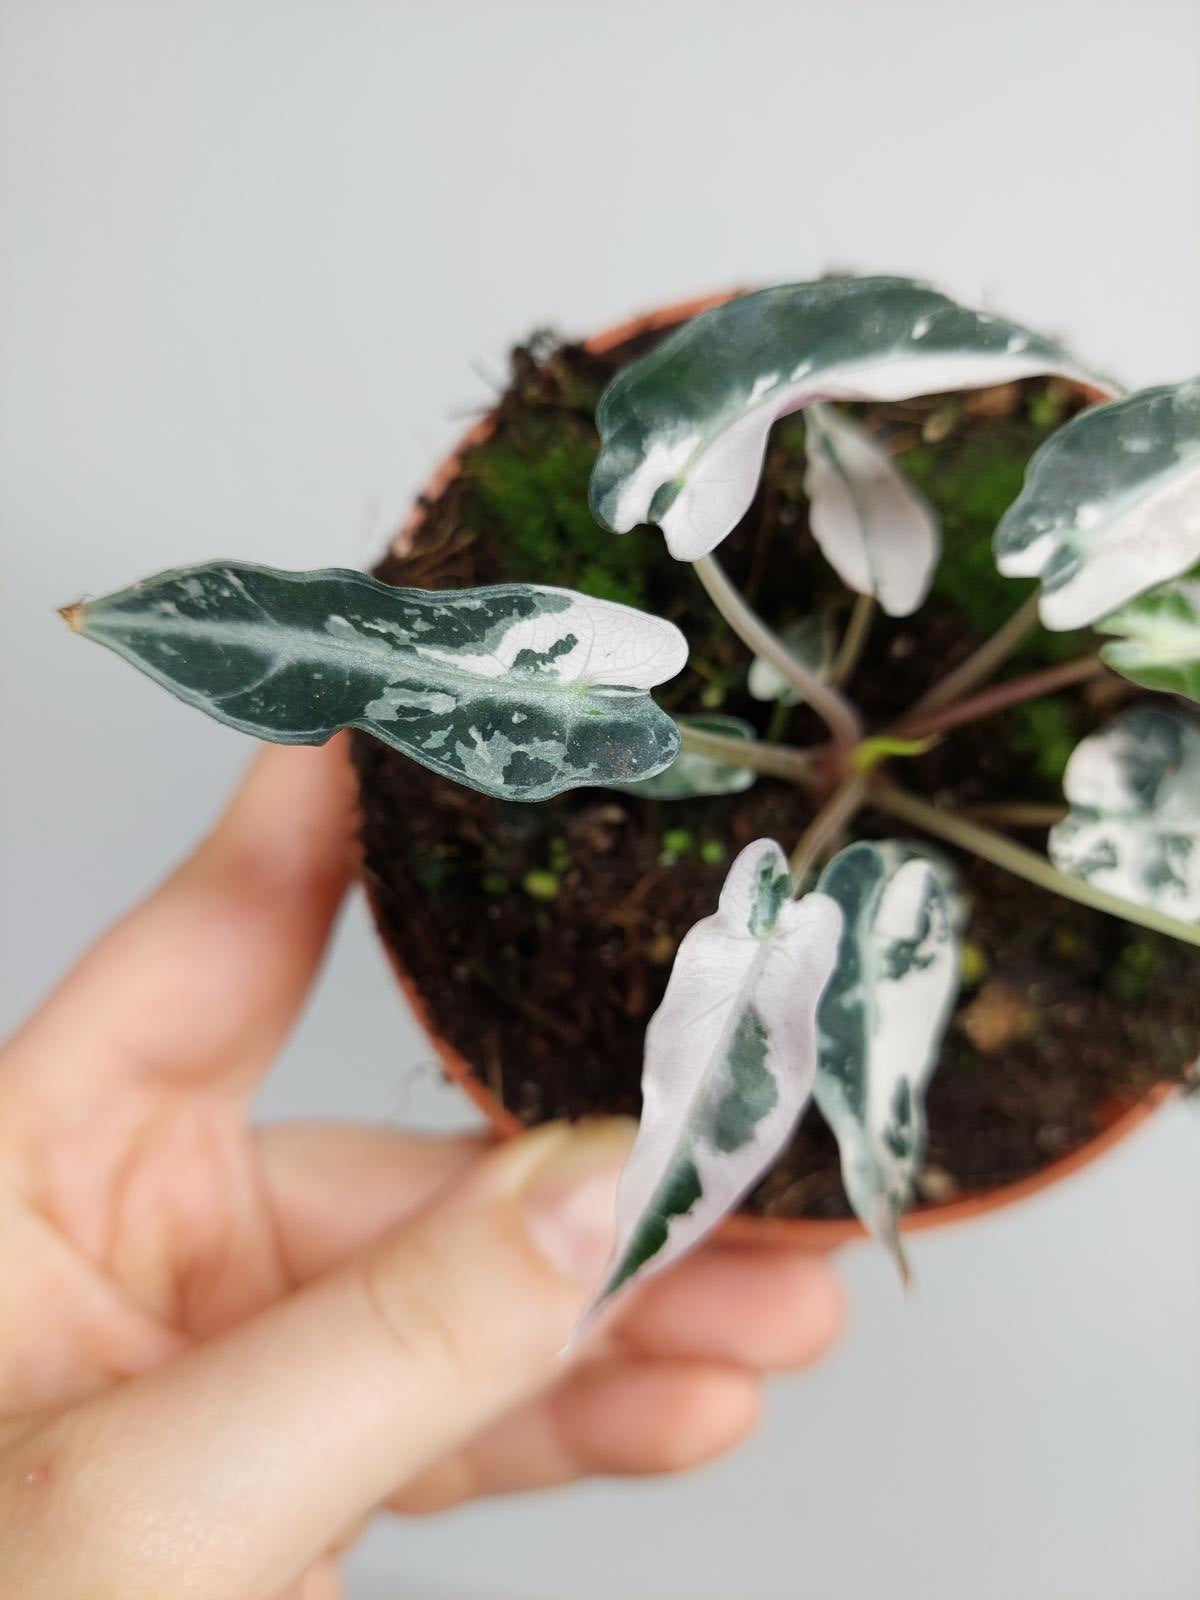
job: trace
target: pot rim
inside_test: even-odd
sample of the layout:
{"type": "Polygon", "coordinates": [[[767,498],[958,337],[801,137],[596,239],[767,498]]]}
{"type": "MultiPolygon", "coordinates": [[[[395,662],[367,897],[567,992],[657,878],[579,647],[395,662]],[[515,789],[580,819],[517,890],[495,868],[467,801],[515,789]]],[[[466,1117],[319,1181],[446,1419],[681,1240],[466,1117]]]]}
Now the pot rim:
{"type": "MultiPolygon", "coordinates": [[[[1098,1131],[1072,1150],[1022,1178],[940,1202],[928,1202],[909,1209],[901,1220],[901,1232],[909,1234],[964,1222],[1022,1201],[1089,1165],[1136,1130],[1176,1091],[1174,1085],[1164,1080],[1135,1100],[1114,1100],[1096,1106],[1098,1131]]],[[[445,1072],[485,1116],[492,1131],[504,1139],[524,1132],[524,1125],[470,1066],[466,1059],[438,1033],[425,998],[385,936],[376,883],[369,872],[359,870],[372,916],[397,981],[416,1019],[432,1045],[445,1072]]],[[[792,1218],[735,1214],[723,1222],[717,1235],[727,1240],[779,1239],[825,1253],[867,1236],[867,1229],[855,1218],[792,1218]]],[[[734,288],[700,296],[636,316],[581,341],[584,349],[601,355],[639,335],[675,325],[747,291],[734,288]]],[[[408,518],[390,544],[392,554],[407,555],[425,516],[425,507],[436,500],[459,473],[465,452],[488,439],[496,426],[491,412],[469,429],[428,478],[408,518]]],[[[1108,397],[1084,384],[1079,385],[1093,400],[1101,401],[1108,397]]]]}

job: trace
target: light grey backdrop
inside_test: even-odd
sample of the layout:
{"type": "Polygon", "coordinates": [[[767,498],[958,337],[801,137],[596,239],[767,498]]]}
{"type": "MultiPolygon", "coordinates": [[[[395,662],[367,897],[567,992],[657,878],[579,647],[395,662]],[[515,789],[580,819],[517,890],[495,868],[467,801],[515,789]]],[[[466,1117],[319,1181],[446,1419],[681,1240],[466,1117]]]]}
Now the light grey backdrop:
{"type": "MultiPolygon", "coordinates": [[[[554,3],[16,3],[0,0],[0,525],[4,556],[3,1023],[12,1022],[77,950],[195,839],[246,758],[245,744],[63,633],[51,607],[166,565],[225,553],[290,566],[367,561],[503,366],[506,342],[547,321],[576,333],[714,286],[806,276],[832,266],[915,272],[1074,339],[1090,359],[1134,381],[1177,379],[1200,366],[1200,9],[1189,3],[968,3],[554,3]]],[[[846,1254],[854,1325],[821,1371],[773,1384],[762,1433],[737,1459],[687,1482],[602,1486],[377,1530],[354,1563],[361,1596],[817,1600],[1193,1600],[1200,1590],[1200,1201],[1197,1117],[1176,1105],[1103,1164],[1059,1191],[969,1229],[915,1242],[918,1293],[903,1305],[881,1254],[846,1254]]],[[[308,1017],[263,1098],[266,1115],[323,1110],[451,1124],[465,1113],[435,1077],[355,904],[308,1017]]]]}

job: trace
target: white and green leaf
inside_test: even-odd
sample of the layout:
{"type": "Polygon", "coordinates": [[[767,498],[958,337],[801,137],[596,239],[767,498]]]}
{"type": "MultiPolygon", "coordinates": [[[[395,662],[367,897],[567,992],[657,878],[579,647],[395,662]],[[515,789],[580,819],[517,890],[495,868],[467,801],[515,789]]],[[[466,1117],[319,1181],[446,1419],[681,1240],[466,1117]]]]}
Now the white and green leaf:
{"type": "MultiPolygon", "coordinates": [[[[753,785],[757,776],[754,770],[687,749],[686,742],[671,765],[654,776],[632,783],[613,784],[608,787],[643,798],[669,800],[742,793],[753,785]]],[[[752,740],[757,737],[754,727],[742,718],[718,713],[679,715],[675,720],[681,732],[691,729],[733,739],[752,740]]]]}
{"type": "Polygon", "coordinates": [[[1139,705],[1120,714],[1102,730],[1084,739],[1071,755],[1064,776],[1064,791],[1071,808],[1067,817],[1051,829],[1048,848],[1055,866],[1098,887],[1189,922],[1200,922],[1200,725],[1173,710],[1139,705]]]}
{"type": "Polygon", "coordinates": [[[1115,642],[1105,645],[1100,653],[1106,664],[1135,683],[1200,701],[1200,567],[1141,595],[1096,623],[1097,630],[1119,636],[1115,642]]]}
{"type": "MultiPolygon", "coordinates": [[[[830,613],[823,611],[805,616],[781,629],[780,638],[790,652],[807,669],[823,680],[828,677],[836,651],[836,641],[830,613]]],[[[767,658],[755,655],[749,669],[747,681],[748,693],[758,701],[779,701],[786,705],[801,704],[802,697],[767,658]]]]}
{"type": "Polygon", "coordinates": [[[934,1068],[959,984],[962,908],[950,867],[940,857],[907,843],[861,841],[841,851],[824,870],[816,887],[842,908],[843,924],[837,963],[818,1010],[819,1064],[813,1096],[838,1141],[844,1185],[852,1207],[868,1229],[885,1243],[906,1277],[898,1222],[909,1201],[925,1141],[924,1088],[934,1068]]]}
{"type": "Polygon", "coordinates": [[[1001,317],[967,308],[923,284],[897,277],[842,278],[777,287],[738,297],[697,316],[616,375],[601,398],[596,416],[603,444],[591,479],[590,500],[597,519],[618,533],[650,521],[661,526],[672,555],[691,562],[714,550],[745,514],[758,487],[769,429],[777,419],[817,401],[895,400],[930,393],[989,385],[1050,372],[1107,387],[1057,343],[1001,317]]]}
{"type": "Polygon", "coordinates": [[[183,700],[229,726],[276,743],[321,744],[344,726],[364,729],[437,773],[490,795],[512,800],[535,801],[574,787],[649,777],[669,766],[679,748],[679,731],[646,691],[682,670],[687,643],[672,623],[627,607],[556,588],[522,585],[447,591],[392,588],[356,571],[336,569],[294,574],[245,564],[216,562],[159,574],[113,595],[67,608],[64,614],[76,631],[112,649],[183,700]]]}
{"type": "Polygon", "coordinates": [[[870,431],[825,404],[813,402],[805,410],[807,467],[804,484],[809,501],[809,524],[819,548],[843,582],[854,592],[873,597],[887,614],[900,617],[917,611],[928,593],[941,551],[940,527],[934,509],[905,476],[870,431]]]}
{"type": "Polygon", "coordinates": [[[996,562],[1003,575],[1041,578],[1040,618],[1050,630],[1067,630],[1095,623],[1138,595],[1187,571],[1200,560],[1200,378],[1186,383],[1151,388],[1080,414],[1045,441],[1031,460],[1021,494],[1001,520],[995,535],[996,562]]]}
{"type": "Polygon", "coordinates": [[[681,941],[664,999],[647,1029],[643,1079],[643,1112],[636,1141],[621,1177],[617,1200],[617,1243],[596,1307],[632,1281],[662,1270],[698,1244],[756,1182],[783,1148],[811,1091],[816,1065],[816,1009],[835,960],[841,921],[837,905],[820,893],[793,902],[787,861],[777,843],[764,839],[747,846],[732,863],[715,913],[696,924],[681,941]]]}

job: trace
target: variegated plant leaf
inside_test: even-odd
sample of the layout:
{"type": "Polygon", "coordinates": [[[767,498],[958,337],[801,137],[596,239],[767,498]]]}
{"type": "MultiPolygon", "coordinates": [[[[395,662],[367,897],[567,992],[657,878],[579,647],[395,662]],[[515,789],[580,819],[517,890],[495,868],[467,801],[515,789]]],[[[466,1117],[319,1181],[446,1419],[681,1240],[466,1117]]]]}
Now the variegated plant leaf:
{"type": "Polygon", "coordinates": [[[833,967],[841,922],[838,906],[821,893],[793,902],[787,862],[777,843],[764,839],[747,846],[732,863],[715,913],[696,924],[681,941],[664,999],[647,1029],[643,1081],[643,1112],[636,1141],[621,1177],[617,1200],[617,1243],[596,1306],[632,1280],[658,1272],[699,1243],[764,1172],[786,1142],[809,1095],[816,1066],[816,1007],[833,967]]]}
{"type": "Polygon", "coordinates": [[[1064,791],[1071,808],[1068,816],[1049,831],[1049,854],[1060,869],[1141,905],[1152,906],[1186,922],[1200,922],[1200,725],[1171,709],[1138,705],[1118,715],[1106,727],[1084,739],[1072,753],[1064,774],[1064,791]]]}
{"type": "Polygon", "coordinates": [[[673,624],[624,606],[555,588],[519,585],[451,591],[392,588],[352,569],[293,573],[244,564],[216,562],[162,573],[113,595],[64,610],[75,630],[117,652],[183,700],[231,727],[277,743],[322,744],[340,727],[360,727],[442,775],[493,796],[532,801],[569,789],[658,773],[674,759],[680,739],[674,723],[648,696],[647,689],[682,670],[687,644],[673,624]]]}
{"type": "Polygon", "coordinates": [[[997,566],[1006,576],[1041,577],[1040,618],[1049,629],[1064,630],[1085,626],[1107,616],[1130,599],[1182,573],[1200,561],[1200,378],[1183,384],[1146,389],[1112,403],[1083,412],[1046,440],[1031,460],[1021,494],[1001,520],[994,537],[997,566]]]}
{"type": "Polygon", "coordinates": [[[758,485],[770,425],[816,400],[884,400],[989,385],[1043,373],[1057,373],[1104,386],[1058,344],[1000,317],[968,309],[921,283],[894,277],[837,278],[773,288],[736,298],[697,316],[616,375],[601,398],[596,416],[603,443],[591,481],[590,500],[597,519],[618,533],[648,521],[659,524],[674,557],[692,562],[716,548],[746,512],[758,485]]]}
{"type": "Polygon", "coordinates": [[[940,527],[934,509],[904,475],[869,431],[826,404],[812,403],[805,410],[807,466],[804,484],[809,501],[809,523],[817,544],[844,583],[854,592],[874,597],[887,615],[908,616],[920,607],[930,588],[941,549],[940,527]]]}
{"type": "MultiPolygon", "coordinates": [[[[834,659],[836,643],[830,615],[823,611],[805,616],[781,629],[780,638],[800,663],[822,679],[827,677],[834,659]]],[[[780,701],[787,705],[801,704],[802,696],[784,678],[772,662],[761,656],[755,656],[749,669],[747,687],[751,696],[758,701],[780,701]]]]}
{"type": "Polygon", "coordinates": [[[813,1096],[838,1141],[844,1185],[852,1206],[867,1228],[884,1242],[907,1277],[899,1236],[899,1219],[908,1202],[925,1142],[924,1087],[934,1067],[959,984],[962,910],[951,869],[940,857],[906,843],[861,841],[841,851],[823,871],[817,888],[840,906],[844,919],[837,964],[818,1011],[819,1063],[813,1096]]]}
{"type": "MultiPolygon", "coordinates": [[[[608,787],[643,798],[667,800],[741,793],[754,784],[757,774],[751,769],[713,758],[683,747],[669,768],[638,782],[609,785],[608,787]]],[[[729,715],[711,714],[681,715],[675,719],[681,731],[689,728],[730,738],[746,740],[756,738],[755,728],[744,719],[729,715]]]]}
{"type": "Polygon", "coordinates": [[[1191,572],[1140,595],[1095,624],[1099,631],[1121,636],[1117,641],[1104,646],[1100,653],[1106,664],[1135,683],[1200,701],[1200,566],[1191,572]]]}

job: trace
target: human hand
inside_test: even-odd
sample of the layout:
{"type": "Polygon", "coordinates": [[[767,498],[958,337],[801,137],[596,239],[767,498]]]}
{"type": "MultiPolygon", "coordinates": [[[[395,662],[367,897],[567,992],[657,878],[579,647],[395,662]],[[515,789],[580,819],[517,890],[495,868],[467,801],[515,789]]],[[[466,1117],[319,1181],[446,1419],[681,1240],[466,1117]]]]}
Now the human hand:
{"type": "Polygon", "coordinates": [[[811,1361],[835,1335],[842,1314],[839,1287],[826,1262],[782,1247],[711,1245],[642,1290],[569,1362],[558,1355],[611,1246],[613,1187],[631,1135],[623,1122],[544,1128],[497,1149],[476,1138],[432,1139],[351,1124],[248,1126],[252,1096],[306,996],[352,867],[353,782],[340,740],[321,750],[265,749],[216,831],[161,888],[106,935],[0,1054],[0,1593],[28,1600],[325,1600],[340,1593],[335,1560],[375,1508],[434,1511],[480,1495],[548,1487],[591,1473],[653,1473],[690,1468],[736,1444],[753,1424],[761,1373],[811,1361]]]}

